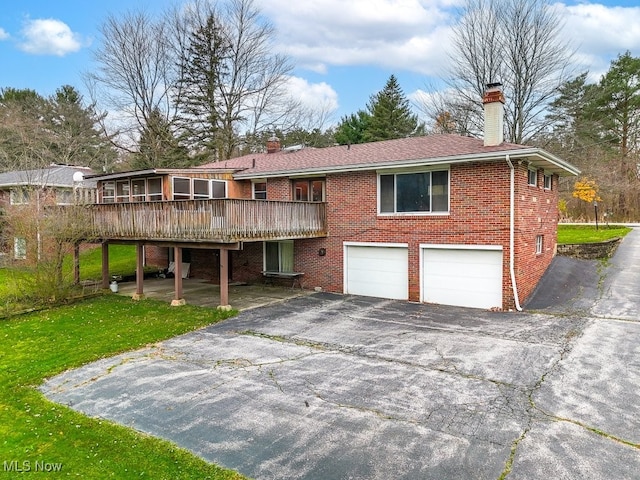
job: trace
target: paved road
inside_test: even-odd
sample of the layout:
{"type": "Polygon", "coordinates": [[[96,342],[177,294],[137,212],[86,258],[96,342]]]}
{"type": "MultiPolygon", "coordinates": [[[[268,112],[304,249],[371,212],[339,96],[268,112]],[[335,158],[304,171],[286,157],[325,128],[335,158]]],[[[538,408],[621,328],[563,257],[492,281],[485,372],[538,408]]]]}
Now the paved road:
{"type": "Polygon", "coordinates": [[[315,294],[265,308],[247,311],[228,321],[145,349],[103,360],[53,378],[42,387],[48,397],[93,416],[103,417],[173,441],[207,459],[259,479],[496,479],[505,474],[507,479],[637,479],[640,466],[640,314],[640,261],[640,231],[636,230],[624,240],[600,285],[601,297],[590,300],[593,291],[581,289],[571,295],[573,309],[548,309],[534,313],[500,313],[331,294],[315,294]]]}

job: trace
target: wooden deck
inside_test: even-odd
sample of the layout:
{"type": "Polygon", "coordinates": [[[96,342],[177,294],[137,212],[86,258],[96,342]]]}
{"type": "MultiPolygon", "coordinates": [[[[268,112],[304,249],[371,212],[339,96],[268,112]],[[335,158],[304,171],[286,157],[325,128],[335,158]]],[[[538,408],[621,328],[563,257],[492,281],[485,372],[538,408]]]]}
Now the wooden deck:
{"type": "Polygon", "coordinates": [[[326,208],[324,203],[278,201],[238,199],[212,199],[208,200],[193,200],[85,205],[65,208],[82,208],[83,237],[91,240],[110,241],[127,241],[209,243],[229,244],[245,241],[253,241],[323,237],[327,235],[326,208]]]}

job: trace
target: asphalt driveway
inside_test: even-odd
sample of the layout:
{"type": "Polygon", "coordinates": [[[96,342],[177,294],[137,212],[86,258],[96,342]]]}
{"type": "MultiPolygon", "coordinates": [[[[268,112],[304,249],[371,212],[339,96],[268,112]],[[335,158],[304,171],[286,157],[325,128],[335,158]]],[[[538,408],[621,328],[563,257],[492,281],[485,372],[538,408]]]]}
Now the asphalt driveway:
{"type": "Polygon", "coordinates": [[[640,231],[636,230],[622,243],[594,301],[571,299],[581,308],[558,311],[551,308],[535,313],[501,313],[320,293],[245,312],[228,321],[141,350],[100,361],[50,379],[42,388],[49,398],[92,416],[106,418],[173,441],[207,459],[258,479],[496,479],[507,473],[509,479],[637,478],[640,467],[640,277],[640,231]]]}

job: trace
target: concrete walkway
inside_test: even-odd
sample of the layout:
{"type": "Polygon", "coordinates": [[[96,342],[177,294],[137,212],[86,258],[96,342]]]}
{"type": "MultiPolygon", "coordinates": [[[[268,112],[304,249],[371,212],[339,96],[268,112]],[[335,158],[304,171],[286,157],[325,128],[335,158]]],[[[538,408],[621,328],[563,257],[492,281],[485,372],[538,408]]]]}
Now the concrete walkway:
{"type": "MultiPolygon", "coordinates": [[[[229,302],[232,307],[240,311],[255,308],[262,307],[288,299],[311,294],[311,291],[295,288],[258,284],[229,284],[229,302]]],[[[220,286],[205,280],[188,278],[183,280],[183,297],[188,304],[214,308],[219,305],[220,295],[220,286]]],[[[174,279],[144,279],[144,296],[170,303],[174,297],[174,279]]],[[[136,290],[135,282],[119,283],[118,294],[132,296],[136,290]]]]}
{"type": "Polygon", "coordinates": [[[48,380],[41,390],[50,398],[92,416],[106,418],[170,440],[207,459],[257,479],[527,479],[636,479],[640,470],[640,313],[639,295],[628,285],[640,286],[640,236],[636,230],[623,241],[602,280],[601,298],[578,298],[571,292],[573,310],[526,313],[501,313],[332,294],[312,294],[244,312],[228,321],[133,352],[105,359],[48,380]]]}

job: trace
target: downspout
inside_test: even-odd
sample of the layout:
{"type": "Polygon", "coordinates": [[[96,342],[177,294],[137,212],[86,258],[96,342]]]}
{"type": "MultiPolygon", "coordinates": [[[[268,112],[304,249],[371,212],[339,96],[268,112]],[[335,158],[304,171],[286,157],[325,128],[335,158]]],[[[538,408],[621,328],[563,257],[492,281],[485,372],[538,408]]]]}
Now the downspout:
{"type": "Polygon", "coordinates": [[[509,260],[510,274],[516,310],[520,312],[522,311],[522,307],[520,306],[515,274],[514,264],[515,262],[514,258],[515,228],[515,171],[513,163],[511,162],[509,154],[506,154],[505,158],[510,168],[510,222],[509,231],[510,235],[509,244],[509,260]]]}

